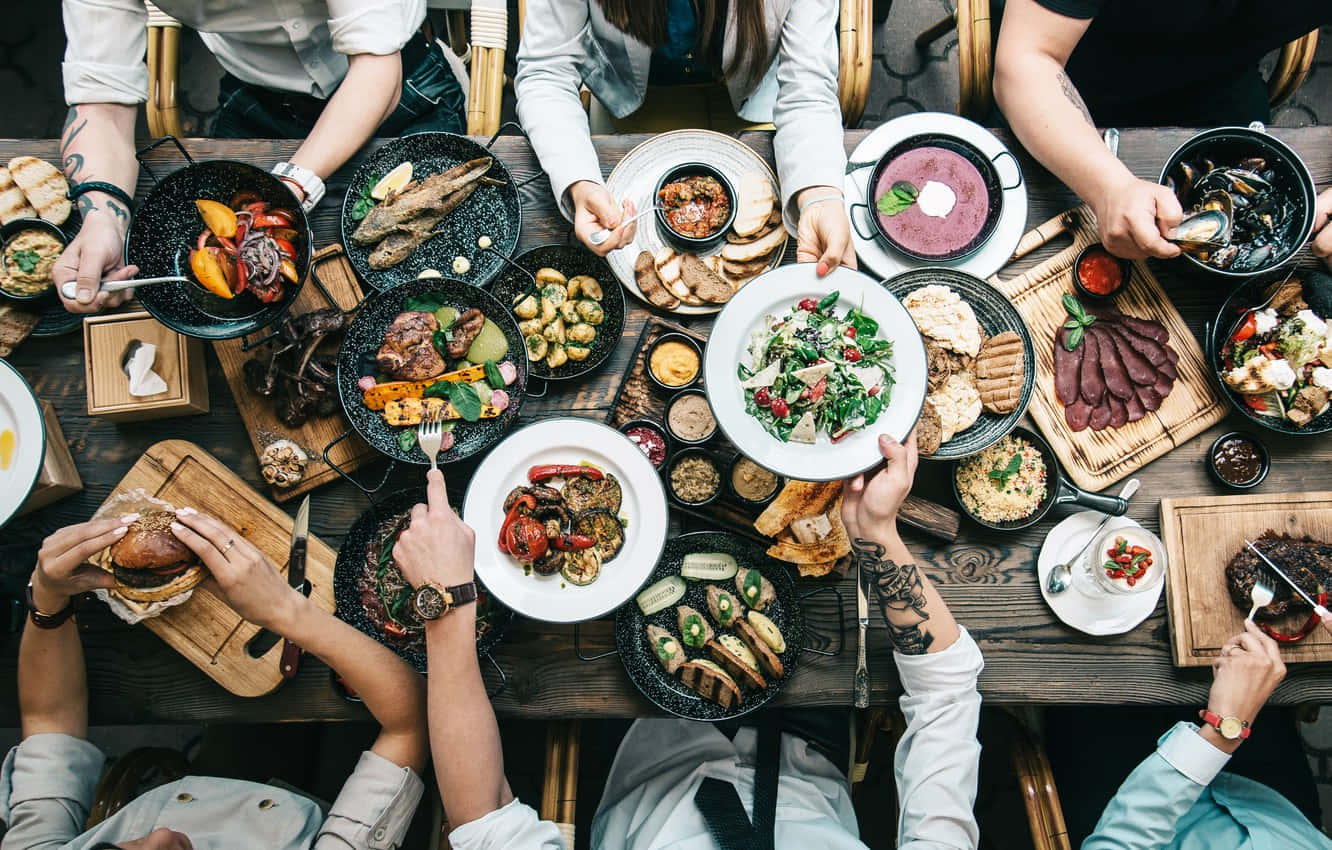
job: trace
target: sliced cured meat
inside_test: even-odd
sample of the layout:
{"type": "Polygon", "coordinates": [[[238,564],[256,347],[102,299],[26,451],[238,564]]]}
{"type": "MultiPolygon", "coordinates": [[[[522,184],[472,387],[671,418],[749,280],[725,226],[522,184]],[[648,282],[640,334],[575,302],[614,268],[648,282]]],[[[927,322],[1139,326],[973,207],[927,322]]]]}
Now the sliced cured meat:
{"type": "MultiPolygon", "coordinates": [[[[1090,425],[1092,429],[1098,431],[1104,429],[1111,422],[1111,411],[1108,401],[1093,408],[1090,419],[1090,425]]],[[[1107,396],[1107,399],[1112,398],[1112,396],[1107,396]]]]}
{"type": "Polygon", "coordinates": [[[1151,361],[1133,347],[1126,338],[1111,327],[1107,327],[1101,330],[1102,334],[1110,339],[1117,353],[1125,368],[1129,378],[1134,384],[1151,385],[1156,381],[1157,371],[1151,361]]]}
{"type": "Polygon", "coordinates": [[[1127,412],[1127,422],[1137,422],[1146,416],[1146,410],[1136,393],[1129,399],[1125,400],[1125,404],[1127,412]]]}
{"type": "Polygon", "coordinates": [[[1056,396],[1060,402],[1066,405],[1071,404],[1078,399],[1080,392],[1080,364],[1086,347],[1081,345],[1071,352],[1066,348],[1067,329],[1061,327],[1056,335],[1054,354],[1054,376],[1056,396]]]}
{"type": "Polygon", "coordinates": [[[1168,360],[1158,367],[1158,374],[1174,380],[1178,378],[1177,365],[1168,360]]]}
{"type": "Polygon", "coordinates": [[[1163,325],[1155,321],[1127,315],[1113,309],[1092,307],[1087,311],[1108,323],[1120,325],[1137,334],[1163,344],[1167,342],[1169,338],[1168,332],[1163,325]]]}
{"type": "MultiPolygon", "coordinates": [[[[1128,415],[1125,401],[1111,395],[1108,399],[1110,411],[1110,419],[1109,423],[1111,427],[1116,428],[1122,427],[1126,424],[1128,415]]],[[[1137,398],[1134,394],[1133,398],[1137,398]]]]}
{"type": "Polygon", "coordinates": [[[1098,347],[1102,374],[1106,388],[1110,394],[1120,399],[1125,399],[1133,394],[1133,385],[1109,333],[1094,326],[1088,329],[1089,336],[1094,337],[1098,347]]]}
{"type": "Polygon", "coordinates": [[[1152,387],[1136,386],[1135,391],[1137,397],[1147,411],[1156,411],[1160,407],[1163,400],[1160,394],[1152,387]]]}
{"type": "Polygon", "coordinates": [[[1136,351],[1146,358],[1153,366],[1158,368],[1164,363],[1168,362],[1166,347],[1155,341],[1134,333],[1124,327],[1115,325],[1105,325],[1109,330],[1127,342],[1136,351]]]}
{"type": "Polygon", "coordinates": [[[1080,398],[1066,406],[1064,410],[1066,421],[1074,432],[1086,429],[1091,421],[1092,407],[1080,398]]]}
{"type": "Polygon", "coordinates": [[[1163,401],[1170,393],[1173,386],[1174,380],[1163,375],[1158,379],[1153,388],[1163,401]]]}
{"type": "Polygon", "coordinates": [[[1080,394],[1083,400],[1094,406],[1099,404],[1105,392],[1105,384],[1101,369],[1099,350],[1096,338],[1090,335],[1085,335],[1078,347],[1084,350],[1079,369],[1079,376],[1080,394]]]}

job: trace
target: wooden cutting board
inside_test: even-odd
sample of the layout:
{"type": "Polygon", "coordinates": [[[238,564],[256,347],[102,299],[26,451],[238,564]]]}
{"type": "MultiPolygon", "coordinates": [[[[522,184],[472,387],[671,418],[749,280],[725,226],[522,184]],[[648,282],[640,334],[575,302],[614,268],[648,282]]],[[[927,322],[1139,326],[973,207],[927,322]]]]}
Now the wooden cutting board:
{"type": "MultiPolygon", "coordinates": [[[[278,420],[271,400],[251,392],[245,385],[243,374],[244,362],[258,356],[266,356],[266,345],[242,352],[242,339],[215,341],[214,348],[257,456],[261,456],[265,447],[276,439],[287,438],[302,446],[310,456],[303,479],[293,487],[282,489],[273,486],[270,491],[275,501],[286,502],[338,477],[337,471],[323,461],[322,453],[327,445],[350,428],[341,411],[331,416],[310,419],[300,428],[289,428],[278,420]]],[[[353,309],[363,298],[362,290],[341,245],[334,244],[317,251],[311,258],[311,278],[302,289],[291,309],[293,315],[332,306],[316,284],[316,279],[322,282],[337,306],[345,311],[353,309]]],[[[332,449],[330,459],[345,471],[351,471],[377,455],[357,434],[352,434],[332,449]]]]}
{"type": "MultiPolygon", "coordinates": [[[[151,446],[109,495],[140,489],[177,507],[192,507],[229,525],[268,556],[285,576],[294,520],[197,445],[183,440],[166,440],[151,446]]],[[[257,659],[250,656],[245,646],[261,629],[242,618],[215,594],[215,581],[210,577],[197,587],[188,601],[142,623],[230,692],[245,697],[261,696],[275,690],[283,681],[279,668],[282,640],[257,659]]],[[[311,534],[308,543],[306,576],[311,585],[310,599],[327,611],[334,612],[333,575],[337,552],[311,534]]]]}
{"type": "MultiPolygon", "coordinates": [[[[1161,528],[1168,559],[1166,596],[1174,664],[1182,667],[1210,665],[1226,640],[1242,631],[1245,613],[1236,609],[1227,591],[1224,571],[1228,561],[1244,547],[1244,539],[1254,540],[1268,529],[1298,537],[1307,535],[1321,541],[1332,541],[1332,492],[1310,492],[1306,493],[1164,498],[1160,507],[1161,528]]],[[[1332,638],[1320,627],[1299,643],[1281,645],[1286,662],[1332,661],[1332,638]]]]}
{"type": "Polygon", "coordinates": [[[1229,408],[1218,394],[1198,342],[1144,262],[1134,260],[1128,284],[1109,303],[1125,314],[1159,321],[1168,331],[1170,346],[1179,354],[1178,379],[1160,409],[1118,429],[1072,431],[1054,391],[1053,357],[1054,334],[1067,319],[1061,296],[1076,292],[1072,278],[1074,262],[1083,248],[1099,240],[1095,219],[1089,207],[1080,206],[1048,221],[1024,236],[1013,256],[1016,260],[1066,232],[1072,239],[1072,244],[1029,272],[1005,280],[996,275],[988,281],[1010,298],[1029,325],[1038,362],[1036,382],[1029,412],[1047,438],[1069,477],[1080,487],[1097,492],[1123,478],[1222,420],[1229,408]]]}

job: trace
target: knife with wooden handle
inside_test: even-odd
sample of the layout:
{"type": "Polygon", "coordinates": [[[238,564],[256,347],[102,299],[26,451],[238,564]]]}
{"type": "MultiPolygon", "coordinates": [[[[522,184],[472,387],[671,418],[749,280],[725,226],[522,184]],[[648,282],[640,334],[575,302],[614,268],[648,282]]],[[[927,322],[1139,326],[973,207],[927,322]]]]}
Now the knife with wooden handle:
{"type": "Polygon", "coordinates": [[[868,708],[870,696],[870,684],[867,666],[867,633],[869,622],[869,611],[868,596],[865,584],[866,578],[858,562],[856,568],[858,637],[857,658],[857,666],[854,679],[854,707],[859,708],[868,708]]]}
{"type": "MultiPolygon", "coordinates": [[[[307,494],[300,507],[294,522],[288,564],[288,582],[292,588],[302,589],[305,583],[310,498],[307,494]]],[[[294,678],[299,667],[300,647],[289,639],[284,639],[280,663],[280,670],[284,679],[294,678]]]]}

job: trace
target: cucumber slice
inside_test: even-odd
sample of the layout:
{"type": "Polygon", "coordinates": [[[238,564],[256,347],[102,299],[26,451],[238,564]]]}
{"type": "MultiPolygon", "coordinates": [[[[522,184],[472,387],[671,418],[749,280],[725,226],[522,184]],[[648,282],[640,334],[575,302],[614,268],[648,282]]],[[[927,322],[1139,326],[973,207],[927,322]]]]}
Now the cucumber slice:
{"type": "Polygon", "coordinates": [[[736,560],[733,556],[723,553],[689,553],[684,556],[680,574],[687,579],[714,581],[723,581],[731,578],[737,574],[739,568],[736,560]]]}
{"type": "Polygon", "coordinates": [[[784,638],[780,631],[770,618],[756,611],[750,610],[747,616],[749,624],[764,642],[776,653],[780,654],[785,652],[786,646],[784,638]]]}
{"type": "Polygon", "coordinates": [[[644,616],[650,616],[678,603],[685,595],[687,588],[685,581],[678,576],[669,576],[646,588],[637,595],[636,601],[644,616]]]}

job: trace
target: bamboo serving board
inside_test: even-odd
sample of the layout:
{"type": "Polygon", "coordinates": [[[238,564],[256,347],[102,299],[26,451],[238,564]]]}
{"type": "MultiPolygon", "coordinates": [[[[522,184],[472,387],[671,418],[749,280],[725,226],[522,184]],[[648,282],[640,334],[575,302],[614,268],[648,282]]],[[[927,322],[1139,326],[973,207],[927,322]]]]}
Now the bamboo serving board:
{"type": "MultiPolygon", "coordinates": [[[[1211,665],[1225,641],[1242,631],[1245,614],[1236,608],[1228,594],[1224,570],[1231,558],[1244,548],[1244,539],[1254,540],[1269,529],[1297,537],[1307,535],[1321,541],[1332,541],[1332,492],[1309,492],[1305,493],[1163,498],[1160,508],[1161,527],[1168,558],[1166,596],[1174,664],[1183,667],[1211,665]]],[[[1294,644],[1280,644],[1285,662],[1332,661],[1332,638],[1321,628],[1316,628],[1308,637],[1294,644]]]]}
{"type": "MultiPolygon", "coordinates": [[[[327,445],[350,427],[340,410],[332,416],[312,418],[299,428],[288,428],[277,419],[271,399],[256,395],[245,386],[243,368],[245,361],[265,354],[266,345],[242,352],[242,339],[215,341],[214,348],[257,456],[275,439],[286,438],[305,448],[310,457],[303,479],[291,488],[269,488],[273,498],[282,503],[339,477],[337,471],[323,461],[322,452],[327,445]]],[[[363,293],[341,245],[333,244],[315,252],[311,260],[311,277],[317,276],[341,309],[350,311],[363,299],[363,293]]],[[[357,434],[353,434],[332,449],[329,457],[345,471],[351,471],[377,455],[357,434]]],[[[331,306],[311,279],[306,284],[289,311],[294,315],[331,306]]]]}
{"type": "Polygon", "coordinates": [[[1170,346],[1179,354],[1177,383],[1160,408],[1134,423],[1115,429],[1073,431],[1065,420],[1064,407],[1054,395],[1053,340],[1058,328],[1067,320],[1061,297],[1066,293],[1076,293],[1072,279],[1074,261],[1083,248],[1100,240],[1091,208],[1080,206],[1051,219],[1024,236],[1013,256],[1016,260],[1064,233],[1072,237],[1072,244],[1029,272],[1006,280],[995,274],[988,281],[1006,295],[1028,323],[1038,361],[1035,388],[1029,410],[1072,480],[1083,489],[1098,491],[1120,480],[1222,420],[1228,412],[1226,403],[1217,393],[1198,342],[1144,262],[1132,261],[1130,280],[1108,304],[1129,315],[1156,320],[1168,330],[1170,346]]]}
{"type": "MultiPolygon", "coordinates": [[[[197,445],[183,440],[166,440],[151,446],[109,495],[140,489],[177,507],[192,507],[228,525],[263,552],[285,574],[294,520],[197,445]]],[[[261,628],[243,619],[215,594],[215,581],[210,577],[196,588],[188,601],[142,623],[230,692],[243,697],[258,697],[274,690],[284,681],[278,666],[284,642],[278,641],[261,656],[252,658],[245,647],[261,628]]],[[[306,577],[311,586],[310,599],[326,611],[334,612],[333,575],[337,552],[311,534],[308,541],[306,577]]]]}

